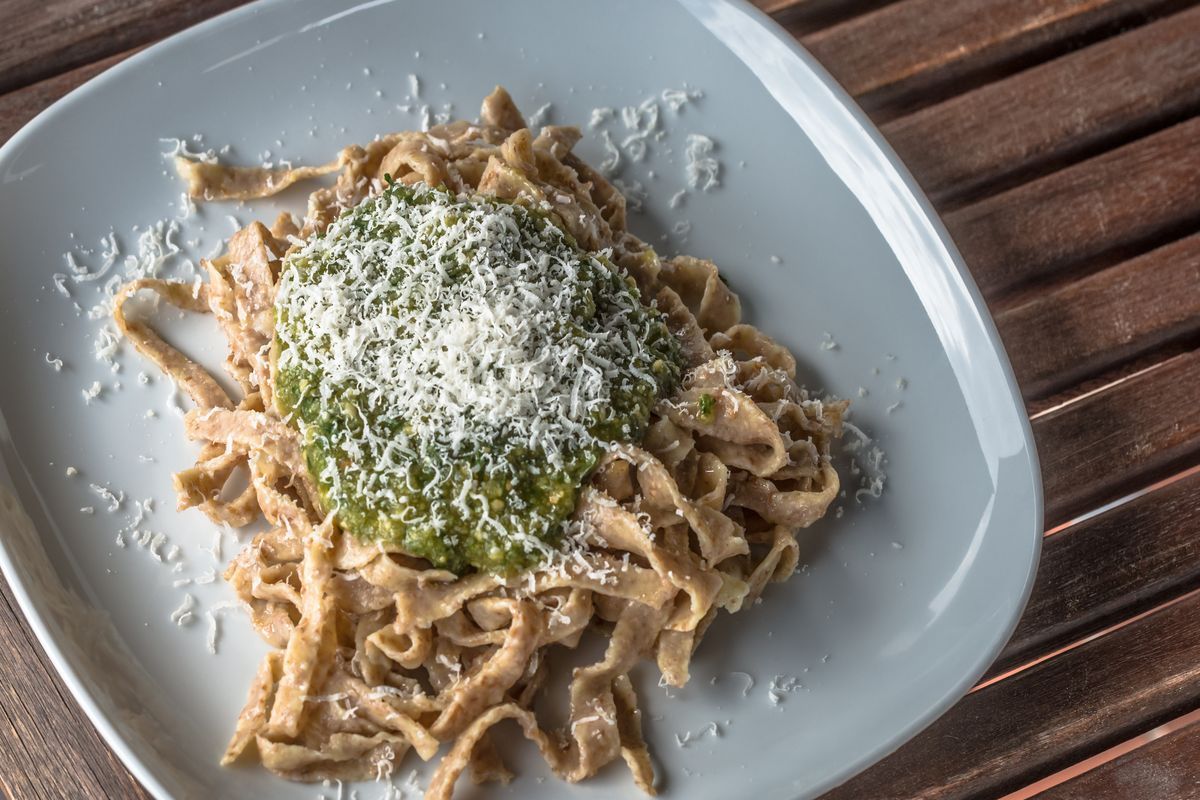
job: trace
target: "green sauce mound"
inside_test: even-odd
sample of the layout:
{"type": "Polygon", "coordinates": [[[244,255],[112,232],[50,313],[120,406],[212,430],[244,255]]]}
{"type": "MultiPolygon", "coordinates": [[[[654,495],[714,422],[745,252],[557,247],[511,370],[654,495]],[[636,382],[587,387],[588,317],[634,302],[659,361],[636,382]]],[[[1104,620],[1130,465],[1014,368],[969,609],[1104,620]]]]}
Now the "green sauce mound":
{"type": "Polygon", "coordinates": [[[611,443],[640,441],[656,401],[674,391],[682,370],[678,344],[658,311],[642,304],[636,286],[601,254],[585,252],[544,213],[492,198],[456,196],[438,189],[393,185],[346,214],[286,258],[276,301],[275,390],[277,407],[303,434],[307,463],[327,507],[336,511],[341,527],[363,540],[387,542],[460,574],[473,568],[505,574],[535,566],[550,557],[562,540],[582,483],[611,443]]]}

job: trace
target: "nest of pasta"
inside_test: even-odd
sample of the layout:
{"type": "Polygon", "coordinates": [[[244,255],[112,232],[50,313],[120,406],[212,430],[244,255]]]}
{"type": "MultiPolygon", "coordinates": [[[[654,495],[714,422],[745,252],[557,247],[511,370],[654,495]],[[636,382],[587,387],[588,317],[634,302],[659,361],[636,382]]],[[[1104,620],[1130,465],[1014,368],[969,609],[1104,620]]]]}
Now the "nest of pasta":
{"type": "Polygon", "coordinates": [[[152,279],[131,282],[118,297],[115,314],[120,329],[187,392],[197,407],[186,415],[186,434],[202,445],[196,464],[174,475],[180,508],[198,508],[217,523],[240,527],[265,518],[266,525],[229,564],[225,574],[261,636],[274,647],[259,667],[222,763],[253,753],[270,771],[300,781],[373,779],[389,773],[410,749],[428,761],[448,742],[426,797],[447,799],[466,768],[477,782],[511,778],[488,734],[502,720],[513,719],[559,777],[579,782],[621,756],[641,789],[654,794],[654,779],[630,672],[642,659],[654,659],[664,684],[683,686],[702,635],[721,610],[734,613],[753,605],[769,582],[787,580],[798,563],[797,532],[821,517],[840,490],[829,456],[831,441],[840,434],[845,402],[817,402],[795,382],[795,360],[787,350],[741,319],[740,305],[711,262],[686,256],[664,260],[626,229],[625,199],[609,182],[570,152],[581,135],[574,127],[546,126],[534,137],[506,92],[499,88],[484,101],[480,124],[461,121],[385,136],[365,146],[350,146],[324,167],[274,170],[180,161],[192,195],[205,200],[261,198],[314,175],[337,172],[336,183],[312,192],[302,226],[285,213],[270,227],[254,222],[235,233],[222,257],[203,262],[209,280],[196,286],[152,279]],[[643,441],[611,448],[582,489],[574,518],[585,534],[563,559],[508,577],[479,572],[456,576],[393,546],[361,541],[339,529],[335,510],[322,508],[297,430],[280,416],[273,401],[271,353],[278,272],[285,252],[384,187],[384,175],[401,183],[447,187],[550,208],[562,227],[586,250],[607,250],[665,315],[681,345],[687,372],[679,393],[658,403],[643,441]],[[179,308],[213,315],[229,342],[226,369],[241,389],[237,398],[145,324],[124,316],[124,301],[147,289],[179,308]],[[553,648],[574,648],[589,629],[608,638],[603,659],[572,673],[567,726],[550,732],[539,724],[532,707],[553,667],[553,648]],[[239,469],[250,475],[247,487],[232,497],[225,487],[239,469]]]}

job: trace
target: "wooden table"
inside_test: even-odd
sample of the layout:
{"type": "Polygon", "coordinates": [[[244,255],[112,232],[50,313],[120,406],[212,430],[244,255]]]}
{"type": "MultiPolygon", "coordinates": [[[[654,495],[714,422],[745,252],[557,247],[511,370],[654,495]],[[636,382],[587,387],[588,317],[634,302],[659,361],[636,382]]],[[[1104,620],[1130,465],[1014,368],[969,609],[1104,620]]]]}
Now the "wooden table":
{"type": "MultiPolygon", "coordinates": [[[[980,685],[935,724],[883,762],[829,794],[828,798],[980,798],[1006,795],[1143,800],[1200,799],[1200,686],[1200,91],[1200,9],[1191,2],[1150,0],[755,0],[801,40],[870,113],[938,207],[990,305],[1023,389],[1044,469],[1048,529],[1036,588],[1018,631],[980,685]]],[[[0,142],[68,90],[159,38],[238,4],[238,0],[0,0],[0,142]]],[[[145,793],[103,744],[53,671],[4,585],[0,607],[0,784],[10,798],[145,798],[145,793]]]]}

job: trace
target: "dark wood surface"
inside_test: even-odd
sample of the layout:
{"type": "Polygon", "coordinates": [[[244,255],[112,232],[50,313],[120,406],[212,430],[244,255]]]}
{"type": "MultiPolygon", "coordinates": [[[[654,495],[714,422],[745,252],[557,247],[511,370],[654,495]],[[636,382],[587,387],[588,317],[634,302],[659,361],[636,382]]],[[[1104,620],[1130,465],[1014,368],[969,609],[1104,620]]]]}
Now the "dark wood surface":
{"type": "Polygon", "coordinates": [[[1200,749],[1200,723],[1193,723],[1187,727],[1158,739],[1141,748],[1050,789],[1040,796],[1046,800],[1123,800],[1127,798],[1147,798],[1168,797],[1174,800],[1197,800],[1200,796],[1200,777],[1197,773],[1196,759],[1200,749]]]}
{"type": "MultiPolygon", "coordinates": [[[[828,798],[991,798],[1052,777],[1045,798],[1152,800],[1200,798],[1200,725],[1193,723],[1135,748],[1153,730],[1200,708],[1200,3],[1164,0],[755,0],[807,46],[867,109],[938,207],[991,307],[1031,413],[1042,463],[1049,531],[1035,591],[1016,633],[978,688],[911,742],[828,798]],[[1098,755],[1125,743],[1129,752],[1097,765],[1098,755]]],[[[0,1],[0,142],[61,95],[147,44],[237,4],[238,0],[0,1]]],[[[145,798],[144,793],[100,740],[50,667],[5,587],[0,587],[0,788],[10,798],[145,798]]]]}

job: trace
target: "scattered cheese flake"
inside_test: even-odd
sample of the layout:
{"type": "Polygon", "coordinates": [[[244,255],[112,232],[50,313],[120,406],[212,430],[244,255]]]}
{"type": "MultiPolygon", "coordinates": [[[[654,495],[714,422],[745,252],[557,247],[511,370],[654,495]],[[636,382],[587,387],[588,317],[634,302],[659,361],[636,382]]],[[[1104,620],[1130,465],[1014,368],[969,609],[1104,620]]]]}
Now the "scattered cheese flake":
{"type": "Polygon", "coordinates": [[[599,107],[592,109],[588,124],[589,128],[594,129],[614,116],[614,109],[610,107],[599,107]]]}
{"type": "Polygon", "coordinates": [[[716,146],[714,140],[707,136],[692,133],[687,135],[685,149],[686,165],[685,170],[688,186],[692,188],[700,188],[703,192],[719,186],[720,163],[712,154],[716,146]]]}
{"type": "Polygon", "coordinates": [[[675,734],[677,746],[682,749],[687,747],[692,743],[708,736],[718,738],[722,735],[722,731],[717,721],[713,721],[697,732],[692,732],[686,731],[682,734],[675,734]]]}
{"type": "Polygon", "coordinates": [[[110,487],[94,483],[90,483],[89,487],[92,492],[107,503],[107,511],[111,513],[116,512],[121,506],[125,498],[124,492],[114,492],[110,487]]]}
{"type": "Polygon", "coordinates": [[[742,677],[746,682],[742,692],[742,696],[748,696],[750,692],[755,686],[755,679],[748,673],[740,671],[735,671],[730,673],[731,677],[742,677]]]}
{"type": "Polygon", "coordinates": [[[192,610],[196,607],[195,600],[191,594],[185,594],[181,605],[170,614],[170,621],[181,627],[190,623],[193,617],[192,610]]]}
{"type": "Polygon", "coordinates": [[[213,542],[210,548],[201,547],[200,551],[209,553],[215,561],[219,563],[222,561],[223,531],[217,530],[214,534],[213,542]]]}
{"type": "Polygon", "coordinates": [[[527,126],[531,129],[543,126],[547,123],[552,107],[552,103],[545,103],[529,116],[527,122],[527,126]]]}
{"type": "MultiPolygon", "coordinates": [[[[177,138],[159,138],[160,142],[169,144],[171,149],[162,153],[164,158],[181,157],[190,160],[213,164],[217,163],[217,155],[211,150],[189,150],[189,146],[186,140],[177,138]]],[[[193,141],[198,143],[202,140],[197,136],[193,136],[193,141]]]]}
{"type": "Polygon", "coordinates": [[[662,101],[669,107],[671,111],[678,113],[685,105],[692,101],[697,100],[703,97],[703,92],[696,90],[690,90],[686,89],[664,89],[661,94],[662,101]]]}
{"type": "Polygon", "coordinates": [[[804,688],[797,678],[783,675],[776,675],[772,679],[768,688],[767,694],[770,701],[773,706],[779,706],[782,702],[787,693],[791,693],[804,688]]]}
{"type": "Polygon", "coordinates": [[[605,157],[598,166],[599,171],[606,176],[613,174],[620,165],[621,155],[610,133],[606,130],[601,132],[601,140],[605,149],[605,157]]]}
{"type": "MultiPolygon", "coordinates": [[[[217,655],[218,650],[219,628],[219,614],[225,610],[232,608],[240,608],[240,603],[233,601],[223,601],[218,603],[205,613],[209,623],[206,644],[209,654],[217,655]]],[[[341,793],[341,783],[339,780],[339,797],[341,793]]]]}

